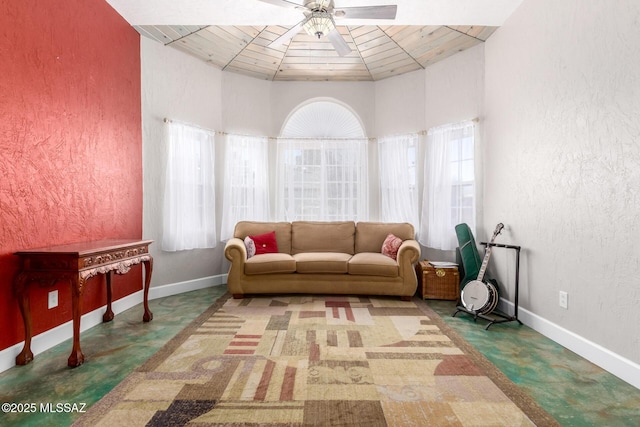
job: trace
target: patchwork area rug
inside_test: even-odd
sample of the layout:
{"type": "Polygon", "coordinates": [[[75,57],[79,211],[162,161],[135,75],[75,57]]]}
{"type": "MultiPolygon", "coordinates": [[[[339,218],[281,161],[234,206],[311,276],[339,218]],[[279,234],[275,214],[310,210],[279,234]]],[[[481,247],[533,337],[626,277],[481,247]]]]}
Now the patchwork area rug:
{"type": "Polygon", "coordinates": [[[393,297],[306,296],[265,296],[235,300],[227,296],[222,298],[87,412],[73,425],[82,426],[144,425],[153,426],[224,426],[228,425],[265,426],[319,425],[324,426],[548,426],[557,424],[551,417],[454,332],[421,299],[405,302],[393,297]]]}

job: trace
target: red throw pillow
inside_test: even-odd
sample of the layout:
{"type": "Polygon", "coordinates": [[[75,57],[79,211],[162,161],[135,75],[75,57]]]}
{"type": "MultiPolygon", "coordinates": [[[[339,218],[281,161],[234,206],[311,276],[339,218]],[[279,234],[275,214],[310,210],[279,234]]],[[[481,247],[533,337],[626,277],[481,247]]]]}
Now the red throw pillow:
{"type": "Polygon", "coordinates": [[[278,249],[275,235],[275,231],[267,233],[253,236],[248,236],[253,240],[255,244],[255,255],[261,254],[270,253],[278,253],[278,249]]]}
{"type": "Polygon", "coordinates": [[[382,248],[382,254],[387,256],[395,260],[397,259],[397,253],[399,249],[402,244],[402,240],[394,235],[389,233],[388,235],[383,243],[382,248]]]}

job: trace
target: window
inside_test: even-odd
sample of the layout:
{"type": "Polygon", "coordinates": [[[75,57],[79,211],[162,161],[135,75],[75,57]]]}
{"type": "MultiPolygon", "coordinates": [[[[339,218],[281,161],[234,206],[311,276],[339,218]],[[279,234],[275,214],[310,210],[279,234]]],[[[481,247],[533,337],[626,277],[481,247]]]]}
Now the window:
{"type": "Polygon", "coordinates": [[[350,109],[336,101],[320,100],[307,103],[295,110],[289,117],[284,125],[280,136],[284,138],[361,138],[365,137],[364,131],[359,119],[350,109]]]}
{"type": "Polygon", "coordinates": [[[379,154],[381,201],[381,220],[387,222],[409,222],[417,228],[418,222],[418,197],[416,183],[416,155],[418,135],[414,134],[385,137],[378,139],[379,154]]]}
{"type": "Polygon", "coordinates": [[[262,137],[227,135],[226,152],[223,205],[223,213],[221,231],[221,238],[224,242],[232,237],[236,223],[243,220],[269,221],[269,196],[268,149],[268,138],[262,137]]]}
{"type": "Polygon", "coordinates": [[[461,223],[465,222],[471,226],[475,224],[474,215],[475,207],[474,154],[474,140],[472,132],[461,132],[460,137],[450,141],[451,181],[451,223],[455,225],[461,223]]]}
{"type": "Polygon", "coordinates": [[[170,121],[166,126],[167,150],[167,161],[163,211],[163,230],[162,249],[166,251],[175,251],[199,248],[211,248],[216,247],[214,168],[214,132],[185,124],[170,121]]]}
{"type": "Polygon", "coordinates": [[[307,103],[293,112],[285,123],[277,145],[276,217],[281,220],[291,221],[300,220],[334,221],[341,220],[368,220],[368,152],[367,147],[368,143],[358,117],[350,110],[338,102],[321,100],[307,103]]]}
{"type": "Polygon", "coordinates": [[[333,140],[312,139],[308,140],[290,139],[278,139],[278,195],[277,217],[287,221],[302,220],[334,221],[343,220],[362,220],[368,218],[367,175],[367,139],[333,140]]]}
{"type": "Polygon", "coordinates": [[[445,250],[453,250],[457,245],[454,227],[460,223],[467,223],[471,229],[475,231],[475,182],[474,159],[474,141],[475,127],[473,121],[467,121],[461,123],[446,125],[428,130],[425,163],[425,178],[423,202],[419,238],[422,244],[428,247],[445,250]]]}

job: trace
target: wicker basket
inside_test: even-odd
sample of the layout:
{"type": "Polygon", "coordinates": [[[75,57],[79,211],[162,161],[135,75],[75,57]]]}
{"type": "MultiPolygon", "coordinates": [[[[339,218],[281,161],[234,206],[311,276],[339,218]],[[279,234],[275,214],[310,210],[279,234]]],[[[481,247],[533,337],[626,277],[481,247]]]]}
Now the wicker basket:
{"type": "Polygon", "coordinates": [[[460,284],[459,273],[457,267],[435,268],[430,264],[428,260],[424,260],[416,264],[416,270],[419,288],[424,299],[458,300],[460,297],[460,284]]]}

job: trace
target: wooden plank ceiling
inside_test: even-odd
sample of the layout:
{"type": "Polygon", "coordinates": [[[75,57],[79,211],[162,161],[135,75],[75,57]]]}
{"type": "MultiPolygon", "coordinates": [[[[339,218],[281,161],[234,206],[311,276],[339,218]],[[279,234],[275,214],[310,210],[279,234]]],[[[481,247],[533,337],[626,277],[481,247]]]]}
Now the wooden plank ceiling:
{"type": "Polygon", "coordinates": [[[319,40],[301,31],[290,41],[278,47],[268,47],[270,43],[289,29],[281,26],[174,26],[170,25],[148,26],[133,27],[142,35],[190,54],[221,69],[267,80],[284,81],[376,81],[420,69],[485,41],[498,27],[461,26],[337,26],[340,32],[352,50],[350,54],[340,58],[326,37],[319,40]]]}

